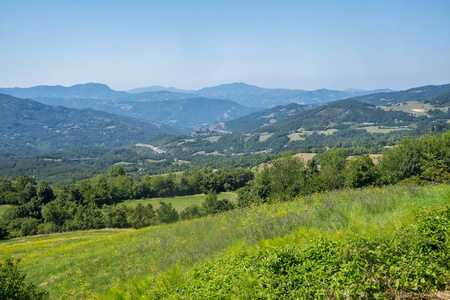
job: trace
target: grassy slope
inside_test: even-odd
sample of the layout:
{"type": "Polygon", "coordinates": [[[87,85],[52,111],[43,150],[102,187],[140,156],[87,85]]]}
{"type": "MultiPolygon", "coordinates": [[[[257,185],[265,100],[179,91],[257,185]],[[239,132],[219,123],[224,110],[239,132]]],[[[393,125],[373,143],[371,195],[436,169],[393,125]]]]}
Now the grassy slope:
{"type": "MultiPolygon", "coordinates": [[[[205,194],[202,195],[180,196],[176,197],[162,198],[155,198],[140,200],[128,200],[123,202],[126,206],[135,207],[139,202],[143,205],[151,204],[155,210],[160,206],[160,201],[164,202],[169,203],[179,212],[185,208],[191,205],[195,204],[200,206],[205,199],[205,194]]],[[[218,200],[227,199],[231,201],[232,203],[236,203],[237,199],[237,194],[230,192],[228,193],[221,193],[217,195],[218,200]]]]}
{"type": "Polygon", "coordinates": [[[316,236],[315,232],[319,231],[336,235],[352,235],[356,234],[370,236],[393,232],[401,225],[411,220],[411,216],[418,207],[436,206],[446,202],[443,192],[450,193],[450,186],[439,186],[423,188],[398,186],[379,189],[348,190],[314,195],[293,202],[261,206],[171,225],[151,227],[139,230],[119,231],[96,231],[80,232],[25,238],[1,244],[1,256],[23,258],[21,266],[28,275],[28,280],[44,287],[51,293],[52,297],[89,296],[93,294],[102,294],[109,288],[107,298],[114,296],[139,296],[150,288],[170,288],[171,280],[164,280],[170,270],[180,270],[184,272],[199,262],[214,261],[220,257],[243,249],[260,248],[267,244],[275,245],[277,241],[295,243],[301,243],[316,236]]]}

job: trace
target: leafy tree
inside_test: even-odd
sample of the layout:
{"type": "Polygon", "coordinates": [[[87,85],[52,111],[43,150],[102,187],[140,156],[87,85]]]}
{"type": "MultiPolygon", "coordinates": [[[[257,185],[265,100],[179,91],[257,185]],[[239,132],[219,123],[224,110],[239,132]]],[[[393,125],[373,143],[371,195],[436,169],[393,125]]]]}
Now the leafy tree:
{"type": "Polygon", "coordinates": [[[183,209],[180,213],[180,219],[183,220],[187,220],[197,218],[199,218],[203,216],[202,209],[201,207],[195,204],[193,204],[183,209]]]}
{"type": "Polygon", "coordinates": [[[171,203],[166,203],[161,201],[160,203],[160,207],[156,210],[157,217],[159,222],[164,223],[173,223],[178,221],[179,219],[179,215],[177,211],[173,207],[171,203]]]}
{"type": "Polygon", "coordinates": [[[51,222],[55,224],[61,228],[63,224],[67,221],[72,219],[75,213],[77,205],[74,202],[62,199],[58,199],[52,201],[45,205],[42,212],[45,222],[51,222]]]}
{"type": "Polygon", "coordinates": [[[37,198],[40,204],[45,204],[56,199],[53,191],[49,184],[44,180],[40,180],[38,184],[37,191],[37,198]]]}
{"type": "Polygon", "coordinates": [[[133,228],[138,229],[144,227],[150,226],[156,224],[156,215],[154,210],[151,204],[144,206],[140,203],[134,208],[133,212],[128,215],[127,220],[128,222],[133,228]]]}
{"type": "Polygon", "coordinates": [[[210,190],[207,194],[203,203],[202,204],[203,209],[204,209],[206,214],[215,214],[219,212],[220,212],[219,205],[216,192],[212,190],[210,190]]]}
{"type": "Polygon", "coordinates": [[[21,226],[21,235],[24,236],[33,235],[37,234],[38,230],[38,225],[40,224],[39,220],[38,220],[34,218],[24,218],[22,223],[21,226]]]}
{"type": "Polygon", "coordinates": [[[2,222],[0,222],[0,240],[7,239],[9,237],[9,233],[8,229],[7,229],[5,224],[2,222]]]}
{"type": "Polygon", "coordinates": [[[97,229],[105,227],[102,221],[102,216],[101,211],[94,203],[90,203],[85,206],[81,205],[77,206],[74,218],[66,224],[66,229],[70,231],[73,230],[80,230],[97,229]]]}
{"type": "Polygon", "coordinates": [[[381,184],[395,184],[402,180],[421,173],[423,156],[423,149],[421,144],[410,137],[406,137],[399,145],[388,150],[382,157],[379,164],[381,175],[381,184]]]}
{"type": "Polygon", "coordinates": [[[357,156],[353,158],[348,161],[344,171],[345,182],[345,186],[355,188],[366,186],[376,182],[377,178],[377,175],[374,163],[373,162],[369,155],[366,154],[361,156],[357,156]]]}
{"type": "Polygon", "coordinates": [[[259,183],[258,187],[263,191],[261,194],[267,197],[272,201],[285,201],[299,194],[305,185],[305,164],[301,158],[294,156],[289,153],[284,153],[282,157],[273,161],[271,166],[267,167],[263,170],[258,183],[259,183]]]}
{"type": "Polygon", "coordinates": [[[238,195],[237,204],[239,208],[247,207],[252,205],[264,203],[264,199],[262,199],[258,193],[258,189],[256,187],[246,186],[247,187],[240,188],[238,191],[238,195]]]}
{"type": "Polygon", "coordinates": [[[111,228],[127,228],[132,227],[130,223],[129,223],[127,219],[128,215],[134,210],[127,206],[123,204],[119,206],[109,206],[105,205],[102,209],[103,216],[103,220],[106,227],[111,228]]]}
{"type": "Polygon", "coordinates": [[[108,176],[110,177],[125,176],[126,174],[126,173],[122,165],[118,164],[113,167],[108,169],[108,176]]]}
{"type": "Polygon", "coordinates": [[[323,190],[330,190],[340,188],[344,186],[344,176],[343,172],[346,166],[347,160],[347,149],[334,149],[326,151],[320,155],[320,171],[317,183],[321,186],[323,190]]]}
{"type": "Polygon", "coordinates": [[[219,212],[222,212],[232,210],[235,208],[233,203],[228,199],[220,199],[222,200],[218,200],[217,208],[219,212]]]}

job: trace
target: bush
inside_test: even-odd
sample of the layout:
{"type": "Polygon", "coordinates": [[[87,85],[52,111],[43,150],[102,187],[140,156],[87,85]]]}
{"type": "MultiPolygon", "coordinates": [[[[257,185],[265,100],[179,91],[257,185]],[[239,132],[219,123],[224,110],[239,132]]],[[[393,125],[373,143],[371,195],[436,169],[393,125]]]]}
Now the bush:
{"type": "Polygon", "coordinates": [[[404,226],[395,237],[365,237],[353,236],[339,242],[327,237],[313,239],[307,245],[286,245],[263,248],[257,252],[244,252],[212,262],[207,262],[197,266],[181,286],[168,292],[176,294],[173,298],[189,298],[193,295],[200,299],[222,299],[235,298],[258,299],[398,299],[399,295],[410,293],[416,295],[438,290],[447,290],[450,286],[450,208],[439,208],[430,211],[426,211],[411,225],[404,226]]]}
{"type": "Polygon", "coordinates": [[[52,233],[59,232],[59,227],[55,224],[51,222],[49,222],[47,223],[39,224],[37,229],[37,233],[40,234],[48,234],[52,233]]]}
{"type": "Polygon", "coordinates": [[[32,283],[28,285],[24,283],[25,275],[18,271],[18,266],[19,260],[5,259],[0,264],[0,299],[15,299],[26,300],[31,299],[35,300],[44,299],[48,299],[49,296],[47,292],[42,290],[37,289],[32,283]]]}
{"type": "Polygon", "coordinates": [[[178,221],[179,220],[179,216],[177,211],[173,207],[171,203],[160,202],[160,206],[156,211],[157,217],[160,223],[173,223],[178,221]]]}
{"type": "Polygon", "coordinates": [[[194,204],[187,207],[181,211],[180,215],[180,219],[183,220],[187,220],[201,217],[203,215],[201,207],[195,204],[194,204]]]}
{"type": "Polygon", "coordinates": [[[39,220],[38,220],[34,218],[25,218],[21,224],[21,234],[24,236],[32,235],[36,235],[38,231],[39,220]]]}
{"type": "Polygon", "coordinates": [[[2,224],[0,224],[0,240],[5,239],[9,237],[9,232],[6,227],[2,224]]]}

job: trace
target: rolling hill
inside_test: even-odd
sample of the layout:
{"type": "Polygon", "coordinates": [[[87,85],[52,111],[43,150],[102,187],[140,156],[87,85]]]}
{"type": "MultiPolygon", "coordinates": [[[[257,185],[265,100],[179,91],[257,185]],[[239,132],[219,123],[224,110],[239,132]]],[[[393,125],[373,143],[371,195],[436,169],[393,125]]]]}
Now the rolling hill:
{"type": "Polygon", "coordinates": [[[414,116],[401,111],[386,111],[369,104],[350,99],[346,99],[333,102],[323,106],[304,112],[295,115],[275,124],[269,125],[256,131],[273,132],[288,132],[297,130],[302,127],[305,130],[326,130],[330,128],[337,128],[354,123],[362,124],[367,123],[374,125],[393,126],[406,125],[416,120],[414,116]]]}
{"type": "Polygon", "coordinates": [[[386,105],[395,103],[399,103],[417,100],[428,100],[441,94],[450,92],[450,84],[446,84],[444,85],[431,85],[419,87],[412,88],[404,91],[400,91],[385,93],[385,92],[355,97],[352,98],[358,101],[365,102],[375,105],[386,105]]]}
{"type": "Polygon", "coordinates": [[[393,91],[388,89],[371,91],[352,89],[348,89],[344,91],[321,89],[310,91],[295,89],[268,89],[242,83],[234,83],[230,84],[225,84],[213,87],[202,89],[194,92],[205,97],[233,100],[243,105],[254,107],[259,107],[268,108],[280,105],[286,105],[290,103],[305,104],[316,104],[325,103],[336,100],[362,95],[370,94],[382,91],[387,92],[393,91]]]}
{"type": "Polygon", "coordinates": [[[301,105],[294,103],[292,103],[284,106],[279,106],[261,111],[252,113],[236,119],[229,121],[225,122],[217,123],[212,126],[211,125],[212,129],[218,128],[222,130],[225,130],[237,133],[242,133],[251,131],[257,128],[269,125],[282,120],[296,114],[301,112],[312,108],[312,106],[307,106],[301,105]]]}
{"type": "Polygon", "coordinates": [[[156,135],[168,133],[176,133],[175,130],[157,123],[129,118],[91,109],[74,109],[58,106],[48,106],[35,101],[16,98],[8,95],[0,94],[0,125],[2,132],[0,139],[0,147],[2,155],[18,147],[34,153],[92,145],[97,145],[107,147],[117,147],[144,140],[156,135]]]}
{"type": "Polygon", "coordinates": [[[27,88],[0,88],[0,93],[7,94],[19,98],[34,99],[38,97],[59,98],[86,98],[110,100],[125,96],[128,93],[111,90],[107,85],[96,83],[87,83],[85,84],[79,84],[68,87],[60,86],[44,86],[44,85],[27,88]]]}
{"type": "Polygon", "coordinates": [[[194,129],[198,127],[212,124],[219,121],[228,121],[246,115],[255,111],[255,109],[243,106],[233,101],[220,99],[209,99],[201,97],[192,98],[192,94],[187,97],[183,94],[160,91],[129,95],[118,100],[78,99],[37,98],[36,100],[49,105],[62,105],[75,108],[91,108],[104,111],[111,113],[133,117],[145,120],[153,121],[175,127],[183,133],[188,134],[194,129]]]}

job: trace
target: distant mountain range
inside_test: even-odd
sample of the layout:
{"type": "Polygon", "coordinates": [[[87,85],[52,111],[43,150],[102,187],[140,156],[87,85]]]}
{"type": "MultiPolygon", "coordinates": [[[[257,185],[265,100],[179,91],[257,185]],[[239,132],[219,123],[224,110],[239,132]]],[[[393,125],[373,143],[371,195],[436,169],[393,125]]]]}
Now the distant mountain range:
{"type": "Polygon", "coordinates": [[[403,91],[395,91],[387,89],[370,91],[355,89],[349,89],[342,91],[323,89],[313,91],[284,89],[268,89],[242,83],[225,84],[193,91],[155,86],[136,89],[127,92],[111,90],[107,85],[95,83],[88,83],[75,85],[70,87],[56,86],[39,86],[28,88],[0,88],[0,92],[21,98],[29,98],[50,105],[60,105],[73,108],[90,108],[116,114],[134,117],[176,127],[181,132],[188,133],[200,126],[209,126],[218,122],[226,122],[227,129],[236,132],[242,132],[279,121],[289,116],[288,111],[281,112],[277,106],[290,104],[303,105],[295,107],[293,114],[309,108],[313,105],[322,105],[336,100],[350,98],[376,105],[384,105],[414,100],[430,99],[440,94],[450,91],[450,84],[444,85],[419,87],[403,91]],[[274,109],[260,114],[246,115],[264,109],[274,109]]]}
{"type": "Polygon", "coordinates": [[[134,93],[132,94],[141,93],[152,92],[163,91],[167,91],[177,93],[192,93],[196,91],[192,90],[185,90],[179,89],[172,87],[152,86],[149,87],[137,88],[130,90],[126,91],[129,93],[134,93]]]}
{"type": "Polygon", "coordinates": [[[429,100],[433,98],[442,94],[450,92],[450,84],[446,84],[444,85],[431,85],[413,88],[403,91],[390,92],[388,93],[384,92],[361,96],[357,97],[352,97],[356,100],[369,103],[375,105],[384,105],[396,103],[400,103],[409,101],[420,100],[429,100]]]}
{"type": "Polygon", "coordinates": [[[268,89],[242,83],[230,83],[208,88],[204,88],[194,93],[196,93],[206,97],[232,100],[247,106],[262,108],[268,108],[280,105],[285,105],[291,103],[304,104],[319,104],[341,99],[380,92],[389,92],[393,91],[389,89],[375,90],[362,90],[350,89],[343,91],[324,89],[309,91],[298,89],[294,90],[290,89],[268,89]]]}
{"type": "Polygon", "coordinates": [[[68,87],[60,86],[44,86],[44,85],[27,88],[0,88],[0,93],[7,94],[16,97],[26,99],[33,99],[38,97],[59,98],[86,98],[111,100],[126,96],[126,92],[115,91],[111,89],[106,85],[97,83],[87,83],[85,84],[79,84],[68,87]]]}
{"type": "Polygon", "coordinates": [[[351,97],[381,92],[392,92],[388,89],[378,90],[368,90],[348,89],[344,91],[321,89],[312,91],[284,89],[268,89],[242,83],[233,83],[204,88],[196,91],[184,90],[155,86],[134,89],[127,92],[119,91],[115,91],[103,84],[91,83],[75,85],[70,87],[56,86],[39,86],[28,88],[0,88],[0,93],[8,94],[20,98],[28,98],[38,100],[42,98],[74,99],[78,98],[85,99],[111,100],[130,101],[156,101],[177,100],[200,97],[235,101],[241,105],[249,107],[253,107],[262,109],[291,103],[306,104],[318,104],[351,97]]]}
{"type": "Polygon", "coordinates": [[[45,105],[35,101],[16,98],[5,94],[0,94],[0,126],[2,134],[0,136],[0,156],[7,156],[10,148],[16,153],[18,148],[29,153],[35,153],[92,145],[111,147],[119,147],[142,141],[159,134],[174,134],[179,133],[172,128],[157,123],[120,116],[90,109],[76,109],[59,106],[53,106],[45,105]]]}

